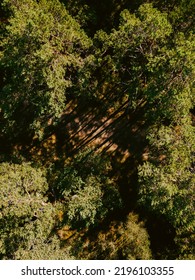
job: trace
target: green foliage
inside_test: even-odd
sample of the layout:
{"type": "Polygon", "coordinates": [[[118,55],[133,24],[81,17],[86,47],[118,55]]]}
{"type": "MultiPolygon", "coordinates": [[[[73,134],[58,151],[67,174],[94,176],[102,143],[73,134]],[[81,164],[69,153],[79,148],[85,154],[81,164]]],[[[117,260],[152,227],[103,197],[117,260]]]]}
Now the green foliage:
{"type": "MultiPolygon", "coordinates": [[[[3,161],[12,160],[0,164],[0,259],[72,259],[72,252],[77,257],[87,259],[150,259],[151,255],[148,233],[136,215],[130,213],[126,220],[122,216],[120,221],[111,221],[112,217],[123,205],[119,190],[123,192],[122,181],[128,183],[131,176],[131,186],[139,184],[139,199],[138,204],[147,210],[147,215],[154,215],[164,219],[175,229],[175,242],[178,259],[193,259],[194,226],[195,146],[194,111],[195,43],[193,29],[193,0],[161,1],[157,0],[145,1],[112,0],[98,1],[78,0],[74,1],[52,0],[4,0],[0,7],[0,130],[0,143],[3,161]],[[87,117],[92,113],[102,120],[108,112],[110,118],[105,123],[105,131],[113,128],[113,137],[108,136],[109,145],[117,143],[118,148],[116,155],[125,150],[122,143],[117,142],[116,135],[121,124],[121,136],[126,123],[128,139],[138,139],[138,148],[132,148],[132,143],[124,143],[130,158],[120,163],[122,170],[128,170],[122,165],[132,161],[134,166],[131,174],[116,171],[117,175],[113,175],[114,168],[108,159],[91,150],[82,151],[68,161],[65,157],[67,151],[60,155],[57,151],[61,142],[71,141],[71,132],[68,139],[64,139],[69,128],[77,118],[84,127],[82,134],[93,124],[94,118],[87,125],[87,117]],[[54,134],[55,124],[60,128],[52,144],[57,156],[51,159],[51,170],[34,167],[25,160],[46,144],[39,141],[49,133],[54,134]],[[140,164],[140,155],[144,149],[147,150],[146,162],[140,164]],[[57,230],[59,238],[70,239],[63,247],[55,232],[57,230]],[[84,234],[92,241],[90,246],[85,244],[84,234]],[[124,114],[122,104],[129,102],[124,114]],[[100,230],[107,222],[111,222],[105,230],[100,230]],[[90,233],[97,229],[96,235],[91,238],[90,233]],[[98,107],[92,112],[94,103],[98,107]],[[25,138],[29,140],[26,148],[25,138]],[[36,146],[29,148],[29,143],[36,146]],[[68,110],[64,112],[69,101],[68,110]],[[131,115],[127,119],[125,113],[131,115]],[[83,113],[80,120],[79,112],[83,113]],[[100,110],[102,104],[105,110],[100,110]],[[122,108],[120,112],[114,109],[122,108]],[[140,149],[137,155],[136,149],[140,149]]],[[[124,198],[125,214],[137,204],[127,205],[129,200],[124,198]]],[[[112,160],[120,167],[119,159],[113,156],[112,160]]],[[[74,153],[79,148],[75,140],[74,153]]],[[[46,168],[50,164],[47,159],[46,168]]],[[[92,129],[89,137],[94,134],[92,129]]],[[[59,150],[63,152],[63,146],[59,150]]]]}
{"type": "Polygon", "coordinates": [[[65,6],[67,10],[70,14],[81,26],[87,33],[91,34],[93,30],[94,26],[95,23],[96,25],[96,12],[92,6],[90,4],[92,3],[86,3],[90,1],[82,0],[76,0],[72,1],[72,0],[67,1],[65,0],[61,0],[60,2],[64,3],[65,6]]]}
{"type": "Polygon", "coordinates": [[[177,244],[182,246],[181,252],[184,253],[192,254],[193,250],[189,241],[192,237],[195,225],[195,220],[194,213],[195,207],[194,203],[195,179],[194,167],[195,133],[194,129],[189,122],[182,126],[172,127],[157,127],[152,129],[148,136],[150,143],[150,149],[151,153],[150,157],[150,161],[145,163],[139,167],[140,195],[140,202],[148,209],[166,217],[167,220],[175,227],[177,244]],[[183,242],[185,246],[181,245],[183,242]]]}
{"type": "Polygon", "coordinates": [[[162,121],[162,119],[169,119],[176,122],[181,113],[183,116],[188,114],[190,108],[193,108],[194,98],[194,67],[195,63],[194,58],[194,36],[189,32],[185,34],[181,32],[173,34],[173,29],[168,19],[167,13],[161,12],[152,6],[152,4],[144,4],[139,7],[137,13],[131,14],[128,10],[124,10],[121,14],[120,24],[118,29],[114,29],[109,35],[102,31],[97,32],[94,43],[98,47],[96,52],[100,69],[103,77],[104,74],[104,81],[112,85],[113,90],[119,97],[128,95],[129,99],[129,104],[132,109],[137,109],[144,106],[143,114],[150,122],[162,121]]]}
{"type": "Polygon", "coordinates": [[[175,30],[178,30],[186,33],[192,30],[193,28],[193,21],[194,5],[194,1],[192,0],[187,1],[185,0],[180,0],[178,1],[174,1],[175,3],[173,4],[175,4],[173,8],[169,14],[170,19],[175,30]]]}
{"type": "Polygon", "coordinates": [[[149,61],[156,58],[156,57],[166,43],[167,39],[172,32],[171,24],[168,21],[166,13],[162,13],[156,9],[150,4],[141,5],[136,14],[131,14],[128,10],[124,10],[121,14],[121,18],[119,28],[113,30],[111,34],[107,35],[101,31],[96,33],[95,42],[99,48],[97,54],[99,57],[100,64],[102,62],[105,77],[108,81],[113,83],[117,89],[119,96],[126,94],[128,95],[131,102],[131,106],[135,109],[140,103],[148,99],[147,87],[151,82],[154,87],[155,80],[159,76],[156,71],[155,76],[149,72],[151,67],[149,61]]]}
{"type": "Polygon", "coordinates": [[[104,218],[109,212],[121,206],[121,199],[115,182],[110,180],[108,176],[108,171],[109,167],[108,162],[100,156],[92,153],[91,151],[84,151],[86,152],[81,152],[69,166],[65,166],[64,169],[59,171],[59,175],[53,188],[58,194],[60,193],[64,201],[67,220],[72,226],[89,226],[95,223],[97,223],[100,218],[104,218]]]}
{"type": "Polygon", "coordinates": [[[26,128],[26,122],[30,127],[41,133],[49,118],[58,119],[64,111],[67,92],[71,89],[73,81],[76,83],[78,76],[79,70],[84,67],[86,54],[91,42],[80,28],[79,24],[68,14],[64,6],[57,1],[47,1],[43,0],[38,2],[31,0],[25,1],[21,0],[15,1],[5,1],[10,7],[12,14],[7,25],[6,32],[1,44],[1,50],[0,63],[1,69],[4,73],[4,84],[1,93],[1,108],[5,121],[6,119],[4,132],[15,132],[15,134],[22,129],[22,127],[26,128]],[[20,117],[21,112],[23,116],[22,121],[20,117]]]}
{"type": "Polygon", "coordinates": [[[161,52],[154,57],[150,56],[148,58],[148,67],[151,74],[151,80],[148,84],[146,90],[149,106],[146,108],[149,109],[147,114],[149,118],[154,114],[154,118],[162,121],[162,119],[168,119],[173,122],[178,123],[180,119],[188,115],[190,108],[193,108],[194,104],[194,91],[193,87],[195,71],[194,70],[194,57],[193,52],[195,40],[191,34],[187,39],[183,33],[175,34],[174,40],[170,43],[174,46],[171,48],[168,46],[162,49],[161,52]],[[156,106],[156,110],[152,113],[151,106],[156,106]]]}
{"type": "Polygon", "coordinates": [[[68,213],[67,211],[68,220],[73,224],[77,224],[81,223],[81,225],[83,220],[87,225],[93,224],[95,221],[97,214],[100,210],[102,206],[102,200],[103,194],[101,189],[100,184],[94,177],[89,177],[85,183],[83,182],[84,183],[82,188],[77,188],[74,195],[71,198],[68,205],[68,213]]]}
{"type": "Polygon", "coordinates": [[[22,250],[26,251],[33,250],[36,244],[45,243],[55,224],[54,217],[55,212],[53,207],[47,200],[45,195],[48,188],[46,179],[45,179],[43,170],[32,168],[27,162],[20,165],[5,163],[0,163],[0,233],[1,237],[0,244],[0,254],[2,259],[6,258],[13,259],[17,258],[18,252],[22,250]]]}
{"type": "Polygon", "coordinates": [[[60,241],[56,236],[53,237],[49,237],[48,240],[44,240],[36,239],[36,241],[33,245],[33,247],[26,249],[20,248],[16,251],[15,255],[15,259],[20,260],[70,260],[74,259],[72,255],[70,253],[70,249],[61,246],[60,241]]]}

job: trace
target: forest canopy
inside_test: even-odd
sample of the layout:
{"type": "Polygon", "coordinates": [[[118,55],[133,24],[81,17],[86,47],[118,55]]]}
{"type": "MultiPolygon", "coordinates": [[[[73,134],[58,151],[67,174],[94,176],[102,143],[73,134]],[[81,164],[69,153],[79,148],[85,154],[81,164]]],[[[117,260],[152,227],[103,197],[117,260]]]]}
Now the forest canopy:
{"type": "Polygon", "coordinates": [[[193,1],[160,1],[156,0],[122,1],[106,0],[102,1],[84,0],[71,1],[55,0],[4,0],[0,7],[0,259],[194,259],[195,203],[194,199],[195,185],[195,93],[194,88],[195,66],[195,44],[193,18],[194,10],[193,1]]]}

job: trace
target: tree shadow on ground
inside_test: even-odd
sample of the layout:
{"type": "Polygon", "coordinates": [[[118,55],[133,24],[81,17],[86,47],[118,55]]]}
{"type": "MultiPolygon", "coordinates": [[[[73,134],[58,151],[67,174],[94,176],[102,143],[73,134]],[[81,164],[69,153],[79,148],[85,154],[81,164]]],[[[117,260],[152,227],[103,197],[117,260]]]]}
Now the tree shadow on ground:
{"type": "MultiPolygon", "coordinates": [[[[144,107],[140,106],[135,110],[128,109],[128,100],[124,98],[116,108],[112,107],[109,97],[104,98],[100,101],[89,101],[86,109],[86,101],[78,100],[70,101],[61,119],[57,125],[51,125],[47,128],[45,136],[43,140],[33,139],[25,141],[25,137],[13,145],[11,150],[9,145],[5,146],[8,152],[13,154],[18,149],[21,154],[28,160],[38,163],[39,162],[45,166],[55,163],[57,167],[63,166],[67,159],[72,160],[81,151],[89,147],[95,152],[106,155],[110,158],[112,166],[109,176],[115,179],[119,188],[124,206],[120,213],[120,218],[127,215],[132,211],[139,213],[143,218],[144,216],[137,203],[138,199],[138,177],[137,170],[139,165],[145,160],[147,160],[147,143],[145,133],[148,125],[144,119],[144,107]]],[[[161,224],[159,220],[152,219],[149,214],[147,218],[147,227],[150,234],[152,246],[157,259],[166,246],[171,247],[173,239],[172,230],[170,233],[166,222],[164,222],[164,236],[156,240],[157,233],[156,228],[161,224]],[[163,248],[160,244],[165,244],[163,248]]],[[[118,218],[116,213],[110,213],[109,218],[109,222],[118,218]]]]}

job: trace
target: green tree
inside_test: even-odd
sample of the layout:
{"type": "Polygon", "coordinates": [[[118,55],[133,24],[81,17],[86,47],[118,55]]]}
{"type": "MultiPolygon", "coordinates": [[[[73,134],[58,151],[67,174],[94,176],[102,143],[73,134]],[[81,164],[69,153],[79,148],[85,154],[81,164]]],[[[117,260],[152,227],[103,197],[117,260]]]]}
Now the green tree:
{"type": "Polygon", "coordinates": [[[149,161],[139,167],[140,195],[140,202],[146,207],[157,214],[164,215],[169,222],[175,227],[176,233],[175,243],[179,248],[178,257],[187,256],[190,258],[193,254],[193,249],[190,242],[192,238],[194,226],[194,202],[193,198],[194,186],[194,169],[195,131],[192,123],[190,110],[194,107],[194,81],[195,73],[193,52],[195,44],[194,37],[189,27],[187,33],[175,32],[172,38],[167,38],[163,47],[161,47],[154,57],[152,53],[147,55],[147,65],[149,77],[146,88],[144,92],[146,96],[145,115],[148,121],[149,127],[146,133],[146,137],[149,142],[148,148],[149,152],[149,161]]]}
{"type": "Polygon", "coordinates": [[[57,177],[55,182],[51,182],[52,188],[57,198],[62,200],[64,204],[64,222],[69,223],[71,226],[76,227],[91,226],[89,225],[97,224],[100,219],[105,218],[108,213],[116,209],[121,207],[121,198],[116,184],[113,180],[109,179],[108,173],[109,171],[109,161],[96,154],[89,150],[82,152],[80,152],[76,158],[68,165],[66,165],[63,169],[58,170],[56,175],[57,177]]]}
{"type": "Polygon", "coordinates": [[[150,211],[152,211],[159,215],[162,215],[172,224],[176,231],[176,244],[180,249],[177,255],[190,257],[193,256],[193,247],[190,240],[193,240],[193,235],[195,224],[194,210],[195,210],[194,200],[195,182],[194,162],[195,162],[194,154],[195,146],[195,131],[190,122],[176,127],[158,126],[152,128],[148,134],[148,138],[150,144],[149,161],[139,167],[140,195],[140,202],[150,211]]]}
{"type": "MultiPolygon", "coordinates": [[[[0,163],[0,237],[0,259],[26,259],[43,258],[47,259],[58,258],[63,253],[59,250],[60,244],[52,232],[56,223],[55,219],[56,213],[55,207],[49,202],[46,194],[48,189],[45,173],[43,170],[31,167],[29,163],[18,164],[4,163],[0,163]]],[[[68,254],[65,254],[68,258],[68,254]]]]}
{"type": "Polygon", "coordinates": [[[128,10],[124,10],[121,14],[119,29],[114,29],[109,35],[102,31],[98,31],[94,39],[94,43],[96,47],[96,53],[100,75],[103,79],[103,84],[108,83],[112,91],[117,96],[119,101],[123,98],[129,99],[129,109],[135,109],[142,108],[142,115],[151,123],[164,119],[172,121],[178,119],[180,114],[186,114],[189,109],[193,107],[194,99],[193,83],[194,79],[194,57],[193,53],[194,47],[194,37],[191,31],[185,34],[181,32],[175,32],[175,34],[167,13],[161,12],[150,4],[142,4],[135,14],[131,14],[128,10]],[[185,102],[187,106],[183,106],[185,102]]]}
{"type": "Polygon", "coordinates": [[[155,80],[158,76],[157,72],[155,77],[154,74],[151,70],[150,61],[155,59],[158,54],[162,52],[162,48],[166,45],[167,39],[172,32],[171,24],[168,21],[166,13],[162,13],[150,4],[145,4],[140,6],[138,10],[135,14],[131,14],[128,10],[124,10],[121,14],[120,23],[118,29],[114,29],[109,35],[102,31],[98,31],[94,39],[94,43],[97,47],[96,53],[102,76],[104,75],[104,81],[112,85],[113,90],[118,97],[119,100],[127,96],[129,97],[131,108],[136,108],[139,104],[147,101],[148,95],[148,85],[154,85],[155,80]]]}
{"type": "Polygon", "coordinates": [[[166,11],[168,14],[169,19],[175,31],[175,32],[180,31],[187,33],[189,31],[193,29],[193,21],[194,5],[193,0],[173,0],[169,1],[165,0],[164,1],[160,0],[152,0],[152,3],[162,11],[166,11]]]}
{"type": "Polygon", "coordinates": [[[68,14],[64,6],[57,1],[50,1],[43,0],[39,1],[31,0],[26,1],[22,0],[5,0],[4,3],[10,9],[11,13],[1,44],[0,63],[1,70],[4,74],[3,85],[1,91],[1,110],[4,120],[4,133],[17,135],[22,129],[22,133],[29,128],[38,132],[40,136],[49,119],[53,119],[54,122],[59,119],[66,105],[66,97],[68,93],[74,85],[74,94],[76,94],[76,85],[83,83],[79,78],[79,71],[84,67],[88,60],[87,55],[91,42],[80,27],[78,23],[68,14]]]}
{"type": "Polygon", "coordinates": [[[16,251],[15,255],[15,259],[20,260],[73,260],[74,258],[71,253],[69,247],[66,247],[61,245],[61,241],[59,239],[55,234],[54,236],[50,237],[46,240],[36,240],[36,244],[34,244],[34,246],[29,249],[20,248],[16,251]]]}
{"type": "MultiPolygon", "coordinates": [[[[140,156],[130,150],[133,161],[138,167],[139,205],[147,210],[146,219],[154,215],[161,218],[174,229],[177,259],[194,258],[193,246],[194,238],[195,135],[194,122],[195,95],[194,90],[195,65],[194,54],[195,43],[193,31],[193,0],[169,1],[152,0],[148,1],[117,1],[111,0],[99,1],[79,0],[73,1],[53,0],[4,0],[0,8],[1,23],[0,30],[0,141],[8,144],[8,153],[3,151],[2,162],[11,159],[20,163],[5,162],[0,164],[0,259],[72,259],[72,253],[78,258],[91,259],[150,259],[151,254],[148,234],[143,223],[139,222],[138,216],[131,213],[126,217],[122,216],[120,221],[114,221],[108,225],[112,215],[118,211],[122,205],[119,188],[111,175],[113,171],[108,159],[91,150],[83,151],[70,160],[59,159],[46,174],[45,168],[38,168],[29,163],[24,162],[20,151],[14,144],[27,135],[36,139],[54,127],[50,124],[58,125],[59,131],[64,131],[63,114],[67,103],[72,99],[77,104],[67,119],[71,120],[78,108],[85,111],[80,104],[84,104],[86,108],[94,104],[116,108],[128,103],[126,112],[134,116],[129,123],[128,128],[135,120],[135,126],[128,130],[131,139],[131,130],[147,146],[148,156],[146,162],[139,164],[140,156]],[[8,155],[11,149],[11,142],[16,151],[8,155]],[[91,97],[99,102],[88,102],[91,97]],[[70,239],[64,243],[59,239],[70,239]],[[87,243],[85,236],[92,242],[87,243]],[[121,12],[119,24],[117,18],[121,12]],[[86,34],[94,37],[90,39],[86,34]],[[100,230],[103,223],[104,230],[100,230]]],[[[121,122],[130,120],[121,115],[121,122]]],[[[132,177],[137,180],[136,167],[132,177]]],[[[129,205],[125,205],[125,216],[129,205]]],[[[84,120],[89,115],[84,112],[84,120]]],[[[58,139],[58,131],[56,145],[60,145],[58,139]]]]}

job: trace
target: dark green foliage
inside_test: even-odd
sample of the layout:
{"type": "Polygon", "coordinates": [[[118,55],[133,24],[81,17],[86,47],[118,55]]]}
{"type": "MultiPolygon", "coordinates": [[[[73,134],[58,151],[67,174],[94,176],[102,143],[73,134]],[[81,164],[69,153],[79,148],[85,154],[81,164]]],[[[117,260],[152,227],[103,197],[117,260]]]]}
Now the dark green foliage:
{"type": "Polygon", "coordinates": [[[193,248],[190,243],[194,232],[195,222],[194,210],[195,210],[194,194],[195,188],[194,157],[195,144],[195,136],[194,127],[193,127],[186,123],[185,126],[170,127],[160,126],[152,129],[148,136],[151,147],[150,148],[150,162],[145,163],[139,168],[140,192],[140,202],[149,210],[162,215],[175,227],[177,244],[181,244],[180,254],[184,254],[193,255],[193,248]],[[183,247],[182,243],[186,244],[183,247]]]}
{"type": "Polygon", "coordinates": [[[161,57],[161,50],[172,31],[171,26],[167,19],[167,15],[160,12],[149,4],[141,5],[137,13],[138,14],[131,14],[128,10],[124,10],[121,14],[121,18],[119,28],[112,31],[112,33],[108,35],[101,31],[97,32],[95,39],[98,45],[102,46],[98,53],[99,57],[99,61],[102,65],[106,79],[117,87],[118,97],[127,95],[130,98],[131,108],[137,108],[139,104],[145,102],[154,97],[150,97],[152,90],[155,95],[155,85],[157,82],[158,75],[151,70],[151,63],[157,59],[158,55],[161,57]]]}
{"type": "Polygon", "coordinates": [[[149,239],[159,240],[153,235],[149,224],[154,216],[170,226],[169,244],[174,244],[173,252],[169,252],[169,246],[156,255],[162,258],[194,259],[194,237],[195,137],[194,92],[195,64],[194,53],[195,45],[193,25],[193,0],[172,1],[160,0],[121,1],[107,0],[103,1],[87,0],[66,1],[62,0],[4,0],[0,7],[0,147],[1,154],[0,173],[0,259],[70,259],[74,258],[93,259],[149,259],[152,255],[149,239]],[[137,215],[132,214],[132,209],[143,220],[142,213],[147,224],[140,222],[137,215]],[[149,230],[150,237],[146,229],[146,224],[149,230]],[[90,240],[90,246],[85,239],[90,240]]]}
{"type": "Polygon", "coordinates": [[[54,121],[60,117],[66,105],[66,98],[67,92],[71,89],[73,81],[77,84],[79,70],[84,67],[87,49],[91,46],[91,42],[80,28],[79,24],[68,14],[63,5],[56,1],[45,1],[43,0],[38,2],[31,0],[25,1],[19,0],[17,1],[7,1],[10,8],[13,14],[9,19],[4,38],[1,43],[1,57],[0,66],[2,71],[4,71],[4,80],[1,92],[1,108],[5,123],[3,128],[5,133],[12,133],[16,134],[30,128],[36,131],[40,137],[43,132],[43,128],[47,125],[47,122],[51,117],[54,121]]]}
{"type": "Polygon", "coordinates": [[[81,152],[70,165],[65,166],[62,170],[58,171],[59,175],[56,181],[52,187],[55,192],[63,199],[65,208],[65,220],[74,227],[90,226],[97,223],[99,219],[105,218],[106,215],[113,210],[121,207],[121,199],[115,182],[109,179],[108,173],[110,168],[108,160],[105,159],[89,150],[90,151],[81,152]]]}
{"type": "Polygon", "coordinates": [[[176,121],[180,114],[185,114],[189,112],[189,108],[193,108],[194,96],[193,90],[194,70],[194,64],[195,64],[193,52],[194,48],[194,37],[190,34],[186,36],[183,33],[173,34],[173,30],[166,13],[162,13],[156,9],[150,4],[146,4],[141,6],[136,14],[131,14],[125,9],[121,14],[121,19],[119,29],[114,31],[109,35],[101,31],[96,34],[95,39],[98,46],[102,46],[98,49],[99,62],[106,81],[112,84],[119,97],[128,95],[130,108],[137,109],[141,106],[144,106],[143,114],[146,114],[146,118],[151,122],[164,119],[170,119],[176,121]]]}

